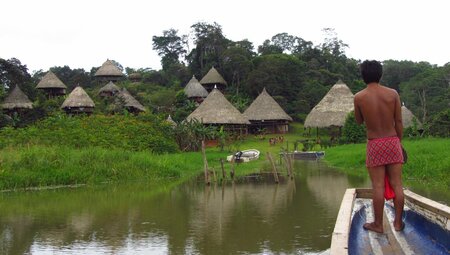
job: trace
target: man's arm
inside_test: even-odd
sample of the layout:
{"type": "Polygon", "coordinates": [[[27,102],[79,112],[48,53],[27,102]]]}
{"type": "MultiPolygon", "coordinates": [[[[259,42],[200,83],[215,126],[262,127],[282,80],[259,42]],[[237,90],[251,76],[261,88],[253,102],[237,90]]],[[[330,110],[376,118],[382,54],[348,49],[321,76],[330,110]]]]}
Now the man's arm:
{"type": "Polygon", "coordinates": [[[362,124],[364,120],[360,110],[359,107],[359,97],[355,96],[354,101],[354,113],[356,121],[358,124],[362,124]]]}
{"type": "Polygon", "coordinates": [[[402,115],[401,110],[401,105],[400,98],[397,92],[394,93],[396,93],[395,108],[394,114],[395,128],[397,136],[400,140],[402,139],[403,131],[402,115]]]}

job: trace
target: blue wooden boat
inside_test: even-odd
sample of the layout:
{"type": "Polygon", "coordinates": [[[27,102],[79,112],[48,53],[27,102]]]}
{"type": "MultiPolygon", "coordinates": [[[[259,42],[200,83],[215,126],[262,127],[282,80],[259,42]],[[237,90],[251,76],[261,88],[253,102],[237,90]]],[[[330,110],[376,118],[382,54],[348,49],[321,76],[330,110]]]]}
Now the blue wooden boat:
{"type": "Polygon", "coordinates": [[[421,196],[409,190],[404,190],[405,198],[405,207],[403,219],[405,223],[405,227],[403,231],[398,232],[393,229],[394,210],[392,202],[386,202],[384,212],[384,233],[380,234],[364,230],[362,226],[366,221],[373,221],[372,200],[372,189],[347,189],[344,195],[338,215],[332,237],[330,254],[336,254],[340,255],[345,254],[450,254],[450,207],[445,205],[421,196]]]}

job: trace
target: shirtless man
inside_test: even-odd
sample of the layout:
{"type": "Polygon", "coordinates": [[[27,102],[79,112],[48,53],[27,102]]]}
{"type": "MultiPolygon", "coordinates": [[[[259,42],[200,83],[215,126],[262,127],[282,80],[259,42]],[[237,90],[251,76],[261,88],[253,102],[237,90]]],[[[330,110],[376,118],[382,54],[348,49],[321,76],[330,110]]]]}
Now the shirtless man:
{"type": "Polygon", "coordinates": [[[379,62],[366,60],[360,66],[362,78],[367,85],[367,87],[355,95],[354,100],[355,117],[358,124],[365,123],[368,141],[367,146],[366,165],[372,182],[373,194],[374,222],[364,224],[364,229],[380,233],[383,233],[383,219],[385,175],[389,176],[389,182],[393,189],[395,194],[394,202],[395,212],[394,227],[396,231],[401,231],[404,227],[402,216],[404,204],[404,197],[401,177],[403,158],[400,141],[403,133],[400,98],[396,91],[379,84],[382,74],[382,66],[379,62]]]}

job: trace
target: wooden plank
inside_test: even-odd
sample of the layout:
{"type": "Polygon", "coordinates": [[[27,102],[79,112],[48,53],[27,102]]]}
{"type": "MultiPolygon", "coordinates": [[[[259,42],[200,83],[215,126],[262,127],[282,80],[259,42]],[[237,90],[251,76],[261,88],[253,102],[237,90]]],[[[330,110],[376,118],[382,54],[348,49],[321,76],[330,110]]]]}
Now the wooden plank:
{"type": "Polygon", "coordinates": [[[450,232],[450,207],[427,198],[419,195],[409,190],[404,190],[405,200],[405,204],[412,210],[413,210],[427,218],[429,220],[439,225],[450,232]]]}
{"type": "Polygon", "coordinates": [[[347,189],[344,195],[337,218],[334,230],[332,236],[330,254],[348,254],[348,241],[351,223],[351,217],[354,203],[356,196],[356,189],[347,189]]]}
{"type": "Polygon", "coordinates": [[[356,191],[356,196],[357,198],[361,198],[372,199],[372,189],[368,188],[357,188],[356,191]]]}

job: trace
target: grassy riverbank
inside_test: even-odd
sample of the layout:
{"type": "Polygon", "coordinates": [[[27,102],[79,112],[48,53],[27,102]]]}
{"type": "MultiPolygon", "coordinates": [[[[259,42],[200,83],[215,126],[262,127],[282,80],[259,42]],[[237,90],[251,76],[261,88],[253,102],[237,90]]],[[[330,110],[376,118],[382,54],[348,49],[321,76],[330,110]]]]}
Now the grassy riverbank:
{"type": "MultiPolygon", "coordinates": [[[[403,176],[406,182],[410,180],[427,182],[430,185],[443,186],[441,187],[450,186],[450,139],[427,138],[418,140],[405,140],[402,142],[408,154],[408,161],[403,168],[403,176]]],[[[356,175],[367,175],[367,171],[365,167],[365,144],[349,144],[330,148],[326,150],[326,154],[325,161],[330,165],[336,167],[349,174],[356,175]]]]}
{"type": "Polygon", "coordinates": [[[0,190],[57,185],[90,184],[96,184],[105,182],[139,180],[185,179],[197,174],[202,161],[198,154],[191,153],[179,154],[168,154],[156,155],[149,152],[136,152],[117,149],[107,149],[95,147],[78,149],[61,146],[40,146],[36,145],[28,147],[8,147],[1,150],[0,155],[0,190]]]}
{"type": "MultiPolygon", "coordinates": [[[[15,145],[11,144],[0,149],[0,190],[61,185],[88,184],[96,184],[110,182],[143,181],[183,181],[194,176],[203,174],[203,160],[200,152],[162,154],[158,155],[147,151],[134,151],[123,148],[85,147],[80,148],[58,144],[52,145],[35,144],[31,145],[15,145]]],[[[405,180],[419,180],[429,184],[444,187],[450,185],[450,139],[404,140],[404,145],[409,154],[409,162],[404,167],[404,174],[405,180]]],[[[249,149],[258,149],[261,153],[259,160],[243,164],[234,164],[236,176],[241,176],[252,173],[272,170],[267,160],[267,152],[271,152],[275,160],[279,160],[278,153],[284,149],[293,150],[295,141],[305,139],[302,126],[296,123],[293,133],[283,135],[285,142],[269,145],[269,139],[279,135],[266,135],[264,139],[249,135],[245,141],[237,141],[226,146],[222,152],[218,147],[208,148],[206,152],[209,168],[216,170],[217,176],[221,176],[221,168],[220,159],[224,159],[234,151],[249,149]]],[[[325,161],[330,165],[352,175],[367,176],[367,172],[365,168],[365,144],[352,144],[333,147],[326,149],[325,161]]],[[[225,161],[224,167],[228,177],[232,165],[225,161]]],[[[279,171],[285,172],[284,167],[279,167],[279,171]]],[[[320,146],[316,145],[313,149],[319,150],[320,146]]],[[[323,134],[322,139],[327,139],[323,134]]]]}
{"type": "MultiPolygon", "coordinates": [[[[36,145],[10,145],[0,150],[0,190],[61,185],[90,184],[97,184],[109,182],[144,181],[159,181],[163,180],[182,181],[197,175],[201,175],[203,171],[203,159],[200,152],[161,154],[154,154],[148,151],[136,151],[114,148],[90,147],[76,148],[72,146],[56,145],[36,145]]],[[[261,151],[261,156],[259,160],[244,164],[234,164],[236,177],[260,171],[269,171],[269,164],[266,159],[266,153],[271,152],[275,160],[279,159],[278,154],[282,147],[293,146],[293,141],[298,138],[295,134],[284,135],[285,142],[270,146],[268,140],[276,135],[269,135],[263,140],[250,135],[245,141],[235,142],[225,147],[223,151],[216,147],[208,148],[206,152],[209,168],[216,170],[217,176],[221,176],[221,168],[220,159],[224,159],[234,151],[254,148],[261,151]]],[[[230,178],[231,163],[225,161],[224,167],[228,178],[230,178]]]]}

